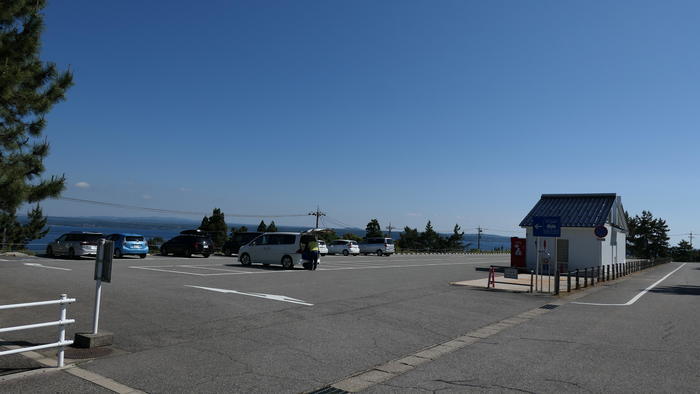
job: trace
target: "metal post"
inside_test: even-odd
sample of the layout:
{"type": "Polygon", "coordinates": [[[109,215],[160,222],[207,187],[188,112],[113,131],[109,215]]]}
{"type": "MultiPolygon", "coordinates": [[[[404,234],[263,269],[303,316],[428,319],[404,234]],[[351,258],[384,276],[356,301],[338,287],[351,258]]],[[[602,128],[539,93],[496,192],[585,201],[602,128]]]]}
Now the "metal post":
{"type": "Polygon", "coordinates": [[[560,289],[560,274],[558,270],[555,270],[554,279],[555,277],[554,290],[555,294],[558,295],[559,295],[560,289]]]}
{"type": "Polygon", "coordinates": [[[530,293],[533,293],[533,278],[534,280],[533,276],[534,272],[533,270],[530,270],[531,277],[530,284],[530,293]]]}
{"type": "Polygon", "coordinates": [[[98,334],[99,316],[101,297],[101,281],[99,277],[102,270],[102,265],[104,250],[105,240],[101,238],[98,242],[98,246],[97,250],[96,261],[97,266],[96,269],[97,276],[96,281],[96,292],[94,309],[93,318],[93,329],[92,334],[98,334]]]}
{"type": "Polygon", "coordinates": [[[591,267],[591,276],[590,280],[591,282],[591,286],[594,286],[595,284],[595,267],[591,267]]]}
{"type": "Polygon", "coordinates": [[[588,268],[585,268],[584,271],[584,287],[587,287],[588,285],[588,268]]]}
{"type": "MultiPolygon", "coordinates": [[[[67,316],[66,312],[67,308],[67,303],[65,303],[67,295],[62,293],[60,299],[65,302],[63,303],[59,304],[60,308],[60,320],[61,322],[65,321],[67,316]]],[[[64,367],[64,346],[59,346],[58,350],[57,359],[58,357],[57,364],[58,367],[64,367]]],[[[65,324],[61,324],[57,327],[59,327],[59,342],[62,343],[65,341],[65,324]]]]}
{"type": "Polygon", "coordinates": [[[538,283],[537,283],[540,271],[539,272],[540,262],[540,239],[538,236],[536,239],[536,262],[535,283],[535,290],[537,291],[541,291],[541,286],[538,286],[538,283]]]}
{"type": "Polygon", "coordinates": [[[576,287],[577,291],[580,287],[579,274],[579,269],[577,268],[575,272],[575,277],[576,287]]]}
{"type": "Polygon", "coordinates": [[[570,271],[567,271],[567,292],[570,292],[571,290],[571,278],[570,271]]]}

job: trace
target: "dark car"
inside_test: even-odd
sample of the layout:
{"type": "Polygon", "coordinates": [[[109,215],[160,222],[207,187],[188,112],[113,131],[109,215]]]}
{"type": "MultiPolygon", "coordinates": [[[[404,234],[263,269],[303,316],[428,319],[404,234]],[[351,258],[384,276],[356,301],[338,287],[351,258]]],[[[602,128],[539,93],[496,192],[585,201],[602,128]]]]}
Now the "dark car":
{"type": "Polygon", "coordinates": [[[225,255],[230,256],[239,252],[240,247],[247,244],[255,238],[264,233],[260,232],[242,232],[240,233],[235,233],[232,238],[225,243],[222,248],[222,251],[225,255]]]}
{"type": "Polygon", "coordinates": [[[213,252],[213,243],[209,236],[197,234],[181,234],[179,235],[162,244],[160,250],[162,255],[174,254],[175,255],[182,255],[189,257],[193,254],[200,254],[207,259],[213,252]]]}

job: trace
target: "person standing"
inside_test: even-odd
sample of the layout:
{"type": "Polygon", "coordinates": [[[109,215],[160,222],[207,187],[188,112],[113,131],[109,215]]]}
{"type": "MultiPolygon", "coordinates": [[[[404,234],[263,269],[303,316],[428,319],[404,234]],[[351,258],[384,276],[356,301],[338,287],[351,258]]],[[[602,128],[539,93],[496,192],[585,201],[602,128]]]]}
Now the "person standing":
{"type": "Polygon", "coordinates": [[[317,268],[319,257],[319,246],[317,241],[315,237],[314,236],[307,244],[307,250],[309,251],[309,255],[311,262],[311,270],[316,270],[317,268]]]}

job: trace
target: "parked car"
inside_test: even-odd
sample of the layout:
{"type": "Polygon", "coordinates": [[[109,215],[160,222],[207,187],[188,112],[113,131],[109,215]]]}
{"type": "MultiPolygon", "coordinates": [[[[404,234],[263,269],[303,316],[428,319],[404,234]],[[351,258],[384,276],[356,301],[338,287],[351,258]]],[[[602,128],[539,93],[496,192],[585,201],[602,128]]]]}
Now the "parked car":
{"type": "Polygon", "coordinates": [[[328,248],[325,242],[326,241],[320,240],[317,241],[319,248],[319,254],[322,256],[324,256],[328,254],[328,248]]]}
{"type": "Polygon", "coordinates": [[[393,239],[389,238],[369,238],[364,242],[359,243],[360,251],[363,255],[374,254],[378,256],[389,256],[395,252],[395,247],[393,243],[393,239]]]}
{"type": "Polygon", "coordinates": [[[351,254],[355,256],[359,255],[360,249],[357,242],[350,240],[339,239],[331,242],[328,248],[328,254],[343,254],[345,257],[351,254]]]}
{"type": "Polygon", "coordinates": [[[189,257],[193,254],[200,254],[207,259],[213,252],[213,243],[211,239],[203,233],[201,234],[189,232],[189,233],[179,235],[162,244],[160,249],[161,255],[167,256],[168,254],[183,255],[189,257]]]}
{"type": "Polygon", "coordinates": [[[145,237],[139,234],[121,233],[111,234],[106,239],[114,242],[114,257],[121,258],[126,255],[138,255],[141,259],[146,258],[149,250],[145,237]]]}
{"type": "Polygon", "coordinates": [[[302,265],[307,269],[309,261],[304,259],[302,255],[302,251],[306,243],[315,238],[314,235],[306,233],[280,232],[275,232],[271,233],[264,233],[247,244],[240,247],[239,254],[239,262],[244,266],[248,266],[254,263],[260,263],[264,265],[279,264],[285,269],[293,269],[295,265],[302,265]]]}
{"type": "Polygon", "coordinates": [[[49,257],[60,256],[67,256],[70,258],[75,258],[86,255],[96,256],[98,240],[105,237],[102,233],[88,232],[72,232],[62,235],[47,246],[46,253],[49,257]]]}
{"type": "Polygon", "coordinates": [[[234,254],[238,254],[240,247],[247,244],[254,239],[263,234],[262,232],[243,232],[239,233],[235,233],[232,238],[225,243],[222,248],[223,254],[230,256],[234,254]]]}

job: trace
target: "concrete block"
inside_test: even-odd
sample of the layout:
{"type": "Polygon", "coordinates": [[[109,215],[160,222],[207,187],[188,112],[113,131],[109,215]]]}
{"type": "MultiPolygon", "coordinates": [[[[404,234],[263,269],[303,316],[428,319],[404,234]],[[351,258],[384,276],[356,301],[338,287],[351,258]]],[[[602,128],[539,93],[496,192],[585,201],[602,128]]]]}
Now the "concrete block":
{"type": "Polygon", "coordinates": [[[377,367],[375,369],[395,374],[401,374],[406,372],[414,368],[413,366],[398,362],[392,361],[377,367]]]}
{"type": "Polygon", "coordinates": [[[100,331],[96,334],[88,333],[76,333],[74,339],[74,346],[80,348],[91,348],[112,345],[113,341],[113,333],[105,331],[100,331]]]}

